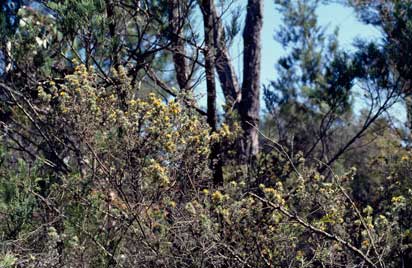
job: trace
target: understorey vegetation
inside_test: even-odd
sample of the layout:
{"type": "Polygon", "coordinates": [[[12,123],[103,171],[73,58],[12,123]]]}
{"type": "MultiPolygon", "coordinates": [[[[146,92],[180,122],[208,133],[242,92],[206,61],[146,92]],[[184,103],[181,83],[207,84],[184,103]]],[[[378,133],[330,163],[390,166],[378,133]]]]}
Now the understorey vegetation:
{"type": "Polygon", "coordinates": [[[358,16],[360,23],[370,24],[382,31],[380,40],[358,40],[351,50],[339,46],[338,31],[331,33],[317,21],[317,9],[328,2],[315,0],[274,1],[283,24],[274,26],[276,38],[286,50],[276,66],[277,77],[261,87],[260,74],[263,1],[164,0],[130,1],[65,0],[61,1],[0,1],[0,267],[347,267],[412,267],[412,229],[411,72],[412,2],[408,0],[362,1],[340,1],[358,16]],[[243,42],[242,59],[231,56],[230,48],[239,40],[243,42]],[[233,65],[243,63],[242,82],[233,65]],[[207,96],[207,103],[200,101],[199,95],[207,96]]]}

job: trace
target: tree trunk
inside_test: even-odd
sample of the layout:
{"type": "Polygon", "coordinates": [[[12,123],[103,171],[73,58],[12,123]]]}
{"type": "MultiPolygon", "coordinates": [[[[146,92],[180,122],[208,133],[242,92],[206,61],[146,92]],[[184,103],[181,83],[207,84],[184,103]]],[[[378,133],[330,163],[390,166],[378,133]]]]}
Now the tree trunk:
{"type": "MultiPolygon", "coordinates": [[[[214,23],[213,16],[210,8],[214,6],[213,0],[202,0],[201,9],[203,16],[204,25],[205,45],[204,53],[207,91],[207,121],[213,133],[217,130],[216,88],[214,68],[215,70],[215,55],[213,27],[214,23]]],[[[219,185],[223,184],[222,160],[219,155],[219,144],[213,144],[211,150],[210,158],[211,164],[211,168],[213,172],[213,181],[215,185],[219,185]]]]}
{"type": "Polygon", "coordinates": [[[243,80],[242,89],[240,90],[239,83],[226,46],[224,28],[221,20],[218,16],[215,6],[212,1],[202,1],[203,10],[205,4],[208,3],[210,7],[210,13],[213,20],[213,32],[215,52],[215,66],[220,82],[221,87],[227,103],[239,112],[242,128],[244,133],[240,140],[238,151],[241,162],[246,163],[258,154],[259,148],[258,136],[259,116],[260,105],[259,101],[260,91],[260,75],[261,41],[260,37],[263,24],[263,0],[248,0],[245,26],[243,34],[244,43],[243,74],[243,80]]]}
{"type": "Polygon", "coordinates": [[[120,62],[118,47],[118,42],[119,44],[118,38],[116,34],[116,26],[115,9],[115,5],[113,0],[106,0],[106,12],[108,20],[109,32],[111,40],[111,46],[112,46],[111,50],[112,50],[110,55],[111,65],[117,70],[119,66],[120,62]]]}
{"type": "Polygon", "coordinates": [[[215,65],[218,76],[220,81],[221,87],[227,103],[234,106],[235,104],[240,102],[241,94],[238,79],[231,61],[227,46],[226,47],[225,33],[223,25],[221,20],[217,13],[215,6],[212,1],[210,4],[210,14],[212,18],[213,22],[213,34],[215,50],[215,65]]]}
{"type": "Polygon", "coordinates": [[[169,10],[169,20],[171,47],[173,55],[173,59],[176,75],[177,82],[181,90],[187,90],[189,87],[188,83],[189,77],[188,79],[189,74],[188,67],[185,56],[184,40],[182,36],[182,31],[184,24],[184,18],[183,9],[181,5],[183,1],[179,0],[168,0],[169,10]]]}
{"type": "Polygon", "coordinates": [[[260,75],[261,53],[261,32],[263,24],[263,0],[248,0],[245,26],[243,34],[244,47],[243,68],[242,99],[241,99],[239,112],[241,119],[242,128],[244,132],[241,144],[242,155],[245,161],[249,161],[256,156],[259,150],[258,132],[259,122],[260,100],[260,75]]]}
{"type": "Polygon", "coordinates": [[[412,143],[412,95],[406,95],[405,98],[405,103],[407,115],[407,120],[406,124],[409,131],[408,139],[410,143],[411,141],[412,143]]]}

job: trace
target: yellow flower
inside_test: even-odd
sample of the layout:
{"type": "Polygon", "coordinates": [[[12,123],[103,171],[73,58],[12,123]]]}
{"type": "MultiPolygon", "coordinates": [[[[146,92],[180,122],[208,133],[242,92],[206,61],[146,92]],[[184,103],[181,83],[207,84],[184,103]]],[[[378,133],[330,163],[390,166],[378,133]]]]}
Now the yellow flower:
{"type": "Polygon", "coordinates": [[[160,179],[160,185],[164,187],[168,186],[170,184],[170,180],[168,176],[164,174],[161,174],[160,179]]]}
{"type": "Polygon", "coordinates": [[[171,103],[169,107],[171,114],[176,115],[178,115],[181,111],[180,107],[178,103],[172,102],[174,103],[171,103]]]}
{"type": "Polygon", "coordinates": [[[300,261],[301,260],[303,259],[304,253],[302,250],[298,250],[296,253],[296,259],[300,261]]]}
{"type": "Polygon", "coordinates": [[[171,141],[170,141],[166,143],[165,148],[168,152],[174,152],[176,149],[176,145],[171,141]]]}
{"type": "Polygon", "coordinates": [[[373,208],[371,206],[367,205],[363,210],[364,213],[368,215],[371,215],[373,212],[373,208]]]}
{"type": "Polygon", "coordinates": [[[116,119],[116,111],[112,111],[109,115],[108,119],[111,120],[111,121],[116,119]]]}
{"type": "Polygon", "coordinates": [[[271,195],[273,196],[277,193],[276,190],[270,187],[268,188],[264,188],[263,190],[265,193],[266,194],[270,196],[271,195]]]}
{"type": "Polygon", "coordinates": [[[153,93],[150,93],[149,96],[150,103],[156,108],[159,108],[163,104],[160,98],[156,97],[157,96],[153,93]]]}
{"type": "Polygon", "coordinates": [[[369,245],[369,240],[363,240],[362,243],[362,247],[367,248],[369,245]]]}
{"type": "Polygon", "coordinates": [[[133,106],[132,107],[136,105],[137,104],[136,100],[132,99],[133,100],[130,100],[129,104],[131,105],[129,106],[133,106]]]}
{"type": "Polygon", "coordinates": [[[176,206],[176,202],[175,202],[171,200],[172,201],[169,201],[168,205],[173,208],[177,207],[176,206]]]}
{"type": "Polygon", "coordinates": [[[166,168],[160,165],[160,163],[159,163],[153,159],[150,160],[150,166],[149,164],[148,170],[155,175],[155,178],[159,181],[161,186],[165,187],[169,185],[170,184],[170,180],[167,174],[167,172],[166,168]]]}
{"type": "Polygon", "coordinates": [[[221,215],[225,217],[228,217],[230,214],[229,210],[226,208],[221,210],[221,215]]]}
{"type": "Polygon", "coordinates": [[[230,133],[230,130],[228,125],[226,124],[222,124],[222,129],[221,127],[223,134],[227,134],[230,133]]]}
{"type": "Polygon", "coordinates": [[[223,200],[223,194],[219,191],[215,191],[212,195],[212,200],[215,202],[219,202],[223,200]]]}
{"type": "Polygon", "coordinates": [[[209,194],[209,190],[207,189],[203,189],[202,192],[204,195],[208,195],[209,194]]]}
{"type": "Polygon", "coordinates": [[[283,185],[281,181],[278,181],[276,184],[276,188],[281,189],[283,189],[283,185]]]}
{"type": "Polygon", "coordinates": [[[401,203],[405,201],[405,198],[401,195],[399,196],[392,197],[391,201],[393,202],[391,203],[401,203]]]}

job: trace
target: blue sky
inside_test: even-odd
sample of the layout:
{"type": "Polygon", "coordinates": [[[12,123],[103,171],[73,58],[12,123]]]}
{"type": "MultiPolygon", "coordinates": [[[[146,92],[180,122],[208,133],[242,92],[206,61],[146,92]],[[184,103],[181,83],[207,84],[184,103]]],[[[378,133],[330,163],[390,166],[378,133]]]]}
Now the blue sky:
{"type": "MultiPolygon", "coordinates": [[[[355,38],[359,37],[371,39],[379,38],[380,34],[376,28],[364,24],[358,21],[353,9],[339,4],[321,5],[318,10],[318,16],[319,24],[327,27],[328,31],[332,32],[339,26],[339,36],[338,38],[341,48],[349,50],[353,49],[352,45],[355,38]]],[[[262,51],[261,74],[261,84],[267,84],[272,80],[276,79],[276,74],[275,65],[280,57],[286,53],[281,45],[274,39],[275,32],[282,23],[281,18],[281,14],[277,11],[273,0],[264,0],[264,21],[262,33],[262,51]]],[[[243,41],[240,33],[236,39],[230,51],[238,75],[242,75],[242,56],[241,54],[243,41]]],[[[201,106],[206,105],[206,97],[200,101],[201,106]]],[[[218,99],[224,99],[221,91],[218,99]]],[[[243,79],[239,77],[240,82],[243,79]]],[[[203,84],[199,87],[203,88],[203,84]]],[[[202,90],[199,92],[206,92],[202,90]]]]}
{"type": "MultiPolygon", "coordinates": [[[[354,49],[353,43],[356,38],[360,38],[370,40],[379,40],[381,36],[379,29],[369,25],[360,22],[357,17],[353,9],[339,4],[330,4],[326,5],[321,5],[318,10],[318,20],[320,25],[327,26],[328,31],[332,33],[337,26],[339,29],[338,39],[340,48],[349,51],[354,49]]],[[[262,85],[268,83],[277,77],[275,66],[279,57],[285,54],[285,52],[281,45],[274,39],[274,34],[281,23],[281,14],[277,11],[273,0],[265,0],[264,15],[264,22],[262,36],[262,52],[261,81],[262,85]]],[[[394,120],[398,120],[401,124],[406,122],[406,113],[404,107],[400,102],[391,108],[389,112],[394,120]]],[[[366,105],[360,100],[355,99],[354,106],[355,112],[359,112],[366,105]]],[[[262,109],[265,109],[263,101],[262,104],[262,109]]],[[[354,88],[355,92],[359,89],[354,88]]]]}
{"type": "MultiPolygon", "coordinates": [[[[353,42],[356,37],[371,39],[377,39],[381,36],[379,30],[371,26],[359,22],[353,9],[339,4],[330,4],[326,5],[321,5],[318,10],[318,20],[320,25],[327,27],[328,31],[332,33],[337,26],[339,29],[339,34],[338,39],[340,44],[340,48],[347,50],[353,49],[353,42]]],[[[275,65],[280,57],[286,53],[281,45],[274,39],[275,32],[282,23],[282,15],[277,11],[273,0],[264,0],[264,21],[262,33],[262,51],[261,80],[262,84],[266,84],[270,81],[276,78],[275,65]]],[[[240,53],[243,41],[240,33],[231,50],[231,55],[234,60],[234,65],[239,75],[241,75],[242,65],[242,57],[240,53]]]]}
{"type": "MultiPolygon", "coordinates": [[[[379,30],[371,26],[366,25],[358,21],[353,9],[339,4],[330,4],[328,5],[322,5],[318,10],[318,19],[320,25],[327,26],[329,31],[333,32],[336,27],[339,27],[339,41],[341,49],[349,50],[354,49],[352,45],[355,38],[360,37],[370,39],[375,39],[379,38],[380,34],[379,30]]],[[[276,76],[275,68],[274,67],[279,57],[286,53],[280,45],[274,38],[274,34],[275,32],[281,24],[281,14],[277,11],[273,0],[265,0],[264,5],[264,22],[262,36],[262,66],[261,81],[266,84],[268,81],[273,80],[276,76]]]]}
{"type": "MultiPolygon", "coordinates": [[[[381,36],[380,30],[372,26],[361,23],[357,18],[353,9],[339,4],[329,4],[320,6],[318,10],[318,20],[320,25],[327,26],[327,30],[331,33],[338,27],[339,31],[338,39],[340,48],[349,51],[354,49],[353,43],[356,38],[360,38],[370,40],[378,40],[381,36]]],[[[281,45],[274,39],[274,35],[281,23],[281,14],[277,11],[273,0],[264,0],[264,21],[262,35],[262,51],[261,74],[261,85],[267,84],[272,80],[276,79],[277,76],[275,66],[278,60],[285,52],[281,45]]],[[[242,81],[242,56],[241,54],[243,41],[240,33],[230,50],[234,65],[239,76],[239,80],[242,81]]],[[[390,112],[393,115],[401,122],[405,122],[406,116],[403,106],[400,104],[394,106],[390,112]]],[[[359,101],[355,101],[355,111],[359,111],[364,105],[359,101]]],[[[203,98],[200,99],[200,105],[206,107],[206,96],[202,94],[203,98]]],[[[218,103],[223,104],[223,96],[222,92],[218,92],[218,103]]],[[[200,85],[200,92],[205,92],[205,82],[200,85]]],[[[263,111],[265,109],[263,101],[261,103],[263,111]]]]}

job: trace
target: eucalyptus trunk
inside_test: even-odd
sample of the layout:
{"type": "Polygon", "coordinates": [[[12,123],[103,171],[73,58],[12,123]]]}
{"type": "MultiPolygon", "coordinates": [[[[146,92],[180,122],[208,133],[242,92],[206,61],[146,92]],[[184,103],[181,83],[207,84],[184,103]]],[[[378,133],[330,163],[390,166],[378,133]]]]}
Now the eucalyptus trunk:
{"type": "Polygon", "coordinates": [[[190,87],[188,83],[189,77],[189,73],[188,66],[185,53],[185,43],[183,35],[183,30],[185,18],[186,15],[183,7],[184,1],[180,0],[168,0],[169,10],[169,25],[170,29],[169,33],[170,35],[172,55],[175,69],[176,77],[177,82],[181,90],[188,90],[190,87]]]}
{"type": "Polygon", "coordinates": [[[260,76],[261,54],[261,34],[263,23],[263,0],[248,0],[245,26],[243,34],[244,49],[243,58],[243,72],[242,95],[239,112],[243,131],[243,138],[241,144],[242,155],[245,161],[250,161],[259,153],[259,137],[258,133],[259,123],[260,101],[260,76]]]}
{"type": "MultiPolygon", "coordinates": [[[[213,0],[202,0],[201,5],[201,9],[203,16],[204,26],[205,46],[204,50],[207,93],[207,121],[211,129],[211,133],[217,131],[217,119],[216,96],[215,67],[215,56],[214,33],[214,18],[212,12],[212,8],[214,5],[213,0]]],[[[211,164],[211,168],[213,172],[213,181],[215,185],[223,184],[222,160],[220,156],[219,144],[212,144],[210,158],[211,164]]]]}

